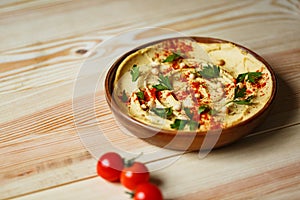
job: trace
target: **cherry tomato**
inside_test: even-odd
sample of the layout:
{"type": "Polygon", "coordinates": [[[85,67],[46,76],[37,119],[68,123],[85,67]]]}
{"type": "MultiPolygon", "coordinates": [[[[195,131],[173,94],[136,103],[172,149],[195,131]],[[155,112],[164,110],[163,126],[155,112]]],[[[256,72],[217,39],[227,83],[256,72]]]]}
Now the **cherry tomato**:
{"type": "Polygon", "coordinates": [[[123,169],[123,170],[121,174],[121,183],[127,188],[131,190],[135,190],[135,189],[139,184],[144,183],[149,181],[149,179],[150,175],[147,167],[142,163],[138,162],[134,162],[132,166],[123,169]]]}
{"type": "Polygon", "coordinates": [[[116,182],[120,180],[121,171],[122,171],[124,167],[124,163],[122,157],[118,154],[113,152],[109,152],[101,156],[97,164],[97,171],[98,175],[108,181],[112,182],[116,182]]]}
{"type": "Polygon", "coordinates": [[[137,186],[134,195],[134,200],[163,200],[163,197],[161,192],[159,188],[156,186],[150,183],[144,183],[137,186]]]}

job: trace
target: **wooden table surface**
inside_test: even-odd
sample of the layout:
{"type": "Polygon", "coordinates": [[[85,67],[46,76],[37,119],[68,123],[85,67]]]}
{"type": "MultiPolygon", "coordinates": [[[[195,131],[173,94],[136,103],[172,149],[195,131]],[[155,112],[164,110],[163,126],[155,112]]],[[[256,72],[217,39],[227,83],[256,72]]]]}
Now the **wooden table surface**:
{"type": "Polygon", "coordinates": [[[0,5],[0,134],[0,199],[129,199],[120,184],[111,184],[96,176],[95,168],[98,156],[112,149],[95,138],[104,133],[111,144],[123,152],[143,153],[157,152],[161,150],[128,135],[122,134],[115,123],[104,98],[103,87],[99,73],[103,75],[107,67],[99,63],[98,72],[89,71],[78,79],[86,60],[101,57],[101,45],[112,38],[140,28],[140,31],[133,40],[140,38],[150,42],[157,33],[144,27],[157,27],[187,35],[214,37],[230,40],[248,47],[262,56],[271,64],[278,78],[278,93],[275,105],[265,122],[261,125],[249,136],[229,146],[213,151],[201,160],[196,152],[186,153],[178,157],[180,153],[175,151],[167,151],[159,156],[146,160],[149,168],[162,167],[151,172],[152,181],[159,185],[166,199],[300,199],[300,29],[300,0],[253,0],[205,1],[189,0],[151,1],[91,0],[87,1],[47,0],[40,1],[30,0],[1,0],[0,5]],[[84,89],[77,95],[73,94],[79,82],[84,86],[84,80],[99,80],[98,88],[94,93],[84,89]],[[88,102],[94,96],[96,110],[91,108],[88,102]],[[74,104],[79,106],[74,112],[74,104]],[[171,159],[179,157],[175,162],[171,159]]]}

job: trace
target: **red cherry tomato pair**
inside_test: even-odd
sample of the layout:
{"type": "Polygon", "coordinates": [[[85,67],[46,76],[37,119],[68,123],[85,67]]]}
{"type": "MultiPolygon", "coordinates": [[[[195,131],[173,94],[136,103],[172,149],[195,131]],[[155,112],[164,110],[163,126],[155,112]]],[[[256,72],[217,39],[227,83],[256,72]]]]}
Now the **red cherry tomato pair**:
{"type": "Polygon", "coordinates": [[[97,164],[97,171],[98,175],[108,181],[112,182],[116,182],[120,181],[124,187],[134,192],[134,200],[162,200],[162,195],[159,189],[155,185],[148,183],[150,176],[148,169],[143,163],[137,162],[128,162],[129,166],[125,166],[127,165],[119,154],[113,152],[109,152],[101,156],[97,164]]]}
{"type": "Polygon", "coordinates": [[[130,162],[130,166],[126,167],[123,160],[119,154],[111,152],[104,154],[99,160],[97,166],[97,174],[106,180],[112,182],[116,182],[121,181],[122,184],[127,188],[131,190],[134,190],[139,184],[150,181],[149,180],[150,176],[149,172],[147,168],[143,163],[137,162],[130,162]]]}

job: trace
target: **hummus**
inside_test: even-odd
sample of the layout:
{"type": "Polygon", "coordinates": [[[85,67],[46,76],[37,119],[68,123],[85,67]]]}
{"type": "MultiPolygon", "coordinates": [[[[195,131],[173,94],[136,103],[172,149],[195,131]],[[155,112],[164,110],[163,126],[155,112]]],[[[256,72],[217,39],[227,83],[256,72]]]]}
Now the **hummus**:
{"type": "Polygon", "coordinates": [[[247,52],[231,43],[201,43],[188,39],[172,39],[157,43],[136,51],[125,58],[118,67],[114,84],[114,97],[123,110],[129,114],[132,118],[155,127],[168,130],[201,131],[207,131],[214,128],[227,128],[250,118],[262,109],[271,96],[272,88],[272,82],[271,75],[267,67],[263,63],[247,52]]]}

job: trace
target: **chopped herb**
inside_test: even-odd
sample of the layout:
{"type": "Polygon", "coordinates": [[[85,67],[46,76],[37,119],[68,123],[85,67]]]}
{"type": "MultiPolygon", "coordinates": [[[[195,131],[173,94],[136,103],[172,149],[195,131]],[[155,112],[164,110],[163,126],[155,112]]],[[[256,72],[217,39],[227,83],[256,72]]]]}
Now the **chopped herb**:
{"type": "Polygon", "coordinates": [[[130,72],[130,73],[132,77],[132,81],[134,82],[138,79],[140,72],[139,71],[139,67],[138,69],[137,65],[133,65],[133,67],[130,72]]]}
{"type": "Polygon", "coordinates": [[[241,98],[243,98],[246,94],[246,87],[240,88],[238,86],[235,88],[234,95],[234,99],[241,98]]]}
{"type": "Polygon", "coordinates": [[[207,111],[211,111],[211,108],[207,105],[203,105],[199,107],[198,110],[198,114],[200,114],[207,111]]]}
{"type": "Polygon", "coordinates": [[[171,116],[173,112],[171,107],[169,108],[152,108],[151,111],[153,112],[157,115],[163,118],[166,118],[171,116]]]}
{"type": "Polygon", "coordinates": [[[126,103],[128,100],[128,98],[126,94],[125,90],[123,90],[121,98],[122,102],[126,103]]]}
{"type": "Polygon", "coordinates": [[[170,125],[171,128],[179,130],[183,130],[186,125],[188,122],[188,120],[175,119],[174,123],[170,125]]]}
{"type": "Polygon", "coordinates": [[[210,115],[216,115],[218,112],[219,111],[215,109],[211,109],[209,112],[210,115]]]}
{"type": "Polygon", "coordinates": [[[254,95],[250,96],[244,100],[235,100],[231,101],[231,102],[241,105],[248,105],[252,104],[251,100],[255,97],[253,96],[254,95]]]}
{"type": "Polygon", "coordinates": [[[243,82],[248,73],[242,73],[244,74],[239,74],[236,80],[237,80],[237,83],[242,82],[243,82]]]}
{"type": "Polygon", "coordinates": [[[195,130],[200,127],[198,126],[201,125],[197,122],[192,120],[190,122],[189,120],[189,124],[188,122],[191,131],[195,130]]]}
{"type": "Polygon", "coordinates": [[[249,73],[245,73],[239,74],[236,80],[237,80],[237,83],[242,82],[244,81],[247,75],[247,80],[245,80],[249,82],[251,83],[255,83],[256,81],[257,80],[262,77],[262,73],[260,72],[247,72],[249,73]]]}
{"type": "Polygon", "coordinates": [[[158,85],[153,85],[153,88],[156,88],[157,91],[168,90],[168,87],[165,86],[161,84],[156,84],[158,85]]]}
{"type": "Polygon", "coordinates": [[[245,99],[237,99],[239,98],[243,98],[246,94],[246,89],[245,87],[241,89],[240,90],[238,86],[235,90],[235,93],[234,100],[228,102],[225,104],[233,103],[231,102],[241,105],[249,105],[253,103],[251,102],[254,97],[253,95],[250,96],[245,99]]]}
{"type": "Polygon", "coordinates": [[[139,99],[144,100],[144,92],[140,91],[135,94],[137,95],[139,99]]]}
{"type": "Polygon", "coordinates": [[[220,73],[220,69],[217,65],[209,64],[208,65],[203,67],[202,71],[197,72],[204,78],[208,78],[208,79],[212,78],[216,78],[219,77],[220,73]]]}
{"type": "Polygon", "coordinates": [[[255,81],[262,77],[262,73],[260,72],[249,72],[248,75],[248,79],[247,80],[252,83],[253,83],[257,82],[255,81]]]}
{"type": "Polygon", "coordinates": [[[158,90],[156,91],[168,90],[172,90],[173,88],[170,81],[168,76],[163,76],[161,73],[159,76],[159,80],[158,80],[160,84],[154,85],[152,86],[158,90]]]}
{"type": "Polygon", "coordinates": [[[191,112],[190,108],[185,107],[184,110],[187,116],[191,119],[193,119],[194,114],[192,113],[191,112]]]}
{"type": "MultiPolygon", "coordinates": [[[[238,85],[235,89],[234,94],[234,99],[232,100],[225,104],[227,104],[232,102],[241,105],[249,105],[253,103],[251,102],[254,97],[253,95],[248,97],[245,99],[238,99],[240,98],[244,98],[246,94],[246,87],[241,88],[240,89],[238,85]]],[[[257,79],[261,78],[262,74],[261,72],[249,72],[247,73],[239,74],[236,80],[237,80],[237,83],[242,82],[246,81],[245,80],[251,83],[255,83],[257,79]],[[247,80],[246,78],[247,76],[247,80]]]]}
{"type": "Polygon", "coordinates": [[[198,122],[191,120],[175,119],[174,123],[170,125],[171,128],[179,130],[183,130],[187,124],[189,126],[190,130],[195,130],[201,125],[198,122]]]}
{"type": "Polygon", "coordinates": [[[180,53],[180,52],[175,53],[174,51],[172,54],[168,56],[164,61],[163,59],[163,63],[168,62],[172,62],[179,58],[183,58],[183,57],[180,53]]]}
{"type": "MultiPolygon", "coordinates": [[[[251,102],[254,97],[253,95],[248,97],[245,100],[246,92],[246,87],[240,88],[238,85],[235,89],[234,94],[234,98],[233,100],[226,103],[227,104],[232,102],[241,105],[249,105],[253,103],[251,102]],[[240,98],[245,98],[243,99],[238,99],[240,98]]],[[[261,78],[262,74],[261,72],[249,72],[247,73],[239,74],[236,80],[237,80],[237,83],[242,82],[246,81],[245,80],[251,83],[255,83],[257,79],[261,78]],[[247,80],[246,78],[247,76],[247,80]]]]}

